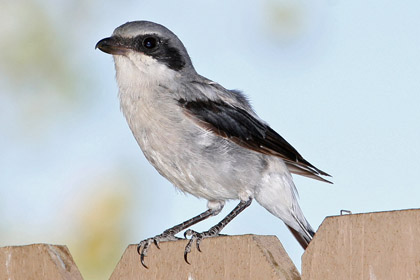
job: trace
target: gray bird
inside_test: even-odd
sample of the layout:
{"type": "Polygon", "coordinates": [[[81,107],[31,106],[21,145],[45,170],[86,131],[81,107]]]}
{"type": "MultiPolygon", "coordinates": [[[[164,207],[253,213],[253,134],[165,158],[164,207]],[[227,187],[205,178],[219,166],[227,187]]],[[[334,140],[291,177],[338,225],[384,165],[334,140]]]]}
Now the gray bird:
{"type": "Polygon", "coordinates": [[[217,83],[197,74],[185,47],[175,34],[162,25],[146,21],[136,21],[126,23],[115,29],[111,37],[100,40],[96,47],[114,57],[121,109],[134,136],[148,161],[155,167],[160,174],[182,191],[207,200],[208,210],[151,238],[141,241],[137,247],[143,265],[149,247],[153,242],[159,249],[159,242],[179,239],[174,235],[187,229],[183,236],[192,236],[184,252],[185,261],[194,241],[199,249],[200,241],[204,238],[216,236],[233,218],[250,205],[253,199],[286,224],[303,248],[307,247],[314,234],[313,229],[305,218],[297,201],[297,191],[292,178],[292,173],[327,182],[322,176],[330,176],[308,162],[282,137],[278,134],[254,112],[246,97],[239,91],[226,89],[217,83]],[[199,233],[187,228],[211,216],[219,214],[227,200],[239,200],[240,202],[222,221],[207,231],[199,233]]]}

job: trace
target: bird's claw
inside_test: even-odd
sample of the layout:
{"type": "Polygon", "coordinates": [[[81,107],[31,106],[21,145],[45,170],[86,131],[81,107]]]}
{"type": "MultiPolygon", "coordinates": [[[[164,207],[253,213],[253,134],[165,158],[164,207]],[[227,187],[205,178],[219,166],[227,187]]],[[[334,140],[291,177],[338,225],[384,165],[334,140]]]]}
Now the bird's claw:
{"type": "Polygon", "coordinates": [[[153,241],[155,245],[158,249],[160,249],[159,244],[159,240],[157,239],[153,239],[153,241]]]}
{"type": "MultiPolygon", "coordinates": [[[[146,255],[147,257],[147,252],[152,242],[156,245],[155,241],[155,237],[151,238],[149,238],[142,241],[137,245],[137,251],[140,256],[140,261],[142,265],[146,268],[148,268],[144,261],[145,257],[146,255]]],[[[159,248],[158,245],[157,247],[159,248]]]]}
{"type": "Polygon", "coordinates": [[[137,251],[140,256],[140,261],[142,265],[146,268],[148,268],[144,261],[144,260],[147,255],[148,249],[149,249],[151,244],[153,243],[158,249],[160,249],[159,245],[161,241],[171,241],[180,239],[182,239],[177,237],[172,234],[168,234],[165,232],[160,235],[150,238],[148,238],[140,242],[137,246],[137,251]]]}
{"type": "Polygon", "coordinates": [[[184,259],[186,263],[190,264],[190,263],[187,258],[189,253],[191,252],[191,248],[194,241],[196,241],[197,250],[200,252],[201,252],[201,250],[199,246],[200,242],[203,237],[202,234],[199,233],[193,230],[190,229],[184,232],[184,237],[186,238],[189,236],[191,236],[191,238],[187,244],[184,251],[184,259]]]}
{"type": "Polygon", "coordinates": [[[184,253],[184,259],[186,263],[191,264],[188,260],[188,255],[191,251],[191,248],[194,242],[196,243],[197,251],[202,252],[200,248],[200,244],[204,237],[205,238],[219,236],[218,232],[207,231],[202,233],[197,232],[193,230],[190,229],[184,232],[184,237],[187,238],[188,236],[192,236],[191,237],[185,248],[184,253]]]}

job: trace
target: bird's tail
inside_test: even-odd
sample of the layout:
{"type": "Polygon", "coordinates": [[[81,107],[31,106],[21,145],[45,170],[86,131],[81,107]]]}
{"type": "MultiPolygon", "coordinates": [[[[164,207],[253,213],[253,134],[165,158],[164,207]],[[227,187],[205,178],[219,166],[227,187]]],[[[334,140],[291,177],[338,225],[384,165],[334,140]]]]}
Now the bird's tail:
{"type": "Polygon", "coordinates": [[[268,179],[264,183],[260,185],[255,194],[256,201],[271,213],[282,220],[287,226],[291,232],[305,250],[314,235],[314,231],[306,219],[297,201],[297,191],[294,185],[291,175],[288,173],[274,173],[269,173],[268,179]]]}
{"type": "Polygon", "coordinates": [[[308,234],[303,234],[302,233],[297,231],[291,227],[287,225],[286,225],[296,239],[302,247],[305,250],[315,233],[310,229],[308,230],[304,230],[306,231],[304,232],[308,234]]]}
{"type": "Polygon", "coordinates": [[[304,250],[305,250],[315,234],[314,230],[312,228],[304,216],[299,207],[297,207],[292,215],[296,223],[293,223],[298,226],[298,228],[294,228],[287,224],[286,225],[293,235],[297,240],[304,250]]]}

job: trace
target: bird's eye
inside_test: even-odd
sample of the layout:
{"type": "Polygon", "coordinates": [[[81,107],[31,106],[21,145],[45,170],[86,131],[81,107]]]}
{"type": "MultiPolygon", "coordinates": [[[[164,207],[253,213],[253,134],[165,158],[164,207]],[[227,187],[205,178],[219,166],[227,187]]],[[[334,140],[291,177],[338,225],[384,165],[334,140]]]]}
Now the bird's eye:
{"type": "Polygon", "coordinates": [[[158,43],[157,39],[154,37],[147,37],[142,41],[142,45],[147,49],[152,49],[156,47],[158,43]]]}

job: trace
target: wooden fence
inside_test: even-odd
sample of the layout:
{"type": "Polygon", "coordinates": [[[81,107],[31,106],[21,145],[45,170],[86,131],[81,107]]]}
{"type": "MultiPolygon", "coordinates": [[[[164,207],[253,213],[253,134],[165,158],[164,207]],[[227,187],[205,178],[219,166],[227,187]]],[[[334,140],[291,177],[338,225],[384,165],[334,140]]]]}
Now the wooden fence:
{"type": "MultiPolygon", "coordinates": [[[[182,254],[187,241],[165,242],[160,244],[161,249],[151,248],[146,260],[149,269],[145,269],[140,263],[135,244],[128,246],[111,276],[110,280],[172,279],[198,280],[233,279],[249,280],[260,279],[294,279],[314,280],[367,279],[371,280],[394,279],[420,279],[420,209],[326,217],[302,258],[302,274],[299,273],[276,237],[248,235],[238,236],[223,236],[204,240],[201,244],[202,253],[193,249],[189,256],[191,265],[185,263],[182,254]]],[[[31,279],[83,279],[66,246],[43,244],[34,244],[25,246],[9,246],[0,248],[0,279],[10,280],[31,279]]]]}

